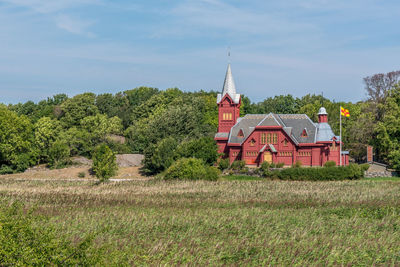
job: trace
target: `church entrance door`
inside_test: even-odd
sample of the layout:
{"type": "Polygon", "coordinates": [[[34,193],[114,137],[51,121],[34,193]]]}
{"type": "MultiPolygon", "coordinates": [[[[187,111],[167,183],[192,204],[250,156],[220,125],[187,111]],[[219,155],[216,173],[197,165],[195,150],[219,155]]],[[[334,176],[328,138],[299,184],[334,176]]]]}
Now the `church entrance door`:
{"type": "Polygon", "coordinates": [[[265,151],[264,154],[264,161],[270,163],[272,163],[272,155],[270,151],[265,151]]]}

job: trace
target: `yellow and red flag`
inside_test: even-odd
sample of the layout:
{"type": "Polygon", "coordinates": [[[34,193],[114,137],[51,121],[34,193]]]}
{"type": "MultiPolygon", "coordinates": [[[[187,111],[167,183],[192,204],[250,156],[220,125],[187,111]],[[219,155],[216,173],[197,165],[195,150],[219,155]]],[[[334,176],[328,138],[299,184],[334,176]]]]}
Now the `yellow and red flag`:
{"type": "Polygon", "coordinates": [[[350,117],[350,114],[348,109],[344,109],[343,107],[340,107],[341,113],[341,115],[346,117],[350,117]]]}

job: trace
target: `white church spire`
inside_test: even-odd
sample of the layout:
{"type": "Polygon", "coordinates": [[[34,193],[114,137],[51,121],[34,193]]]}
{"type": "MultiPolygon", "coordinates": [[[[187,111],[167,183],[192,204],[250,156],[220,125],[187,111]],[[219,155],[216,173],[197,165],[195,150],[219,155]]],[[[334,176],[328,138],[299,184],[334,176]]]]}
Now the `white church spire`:
{"type": "Polygon", "coordinates": [[[230,97],[236,104],[240,102],[240,94],[237,94],[235,85],[231,69],[231,65],[229,63],[228,66],[225,78],[223,87],[222,94],[218,94],[217,98],[217,102],[218,104],[227,93],[230,97]]]}

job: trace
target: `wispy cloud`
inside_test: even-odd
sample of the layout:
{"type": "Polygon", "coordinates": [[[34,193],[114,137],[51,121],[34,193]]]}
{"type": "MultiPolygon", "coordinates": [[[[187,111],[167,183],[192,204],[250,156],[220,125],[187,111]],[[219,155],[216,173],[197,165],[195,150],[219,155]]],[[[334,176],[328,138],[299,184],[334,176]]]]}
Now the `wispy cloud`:
{"type": "Polygon", "coordinates": [[[62,14],[64,15],[59,15],[55,17],[56,23],[56,25],[60,28],[74,34],[88,35],[86,36],[90,37],[94,37],[95,35],[91,32],[88,29],[96,22],[87,20],[83,20],[79,18],[73,18],[67,15],[62,14]]]}
{"type": "Polygon", "coordinates": [[[90,5],[100,5],[104,3],[100,0],[33,0],[2,0],[11,6],[23,8],[30,10],[43,16],[48,16],[50,20],[54,22],[57,27],[70,33],[88,36],[89,37],[94,37],[93,33],[89,31],[90,26],[95,25],[95,20],[84,19],[76,15],[71,14],[70,10],[74,8],[87,6],[90,5]]]}

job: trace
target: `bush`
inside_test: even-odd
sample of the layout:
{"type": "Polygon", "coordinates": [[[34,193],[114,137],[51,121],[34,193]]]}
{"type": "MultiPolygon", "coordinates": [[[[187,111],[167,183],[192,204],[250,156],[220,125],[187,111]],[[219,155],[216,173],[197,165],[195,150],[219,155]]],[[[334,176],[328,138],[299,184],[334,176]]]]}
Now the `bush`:
{"type": "Polygon", "coordinates": [[[283,162],[280,162],[276,164],[276,168],[283,168],[284,164],[283,162]]]}
{"type": "Polygon", "coordinates": [[[79,178],[84,178],[86,176],[85,172],[79,172],[78,175],[79,178]]]}
{"type": "Polygon", "coordinates": [[[93,161],[92,170],[96,176],[100,181],[101,182],[107,181],[111,176],[115,175],[118,168],[117,164],[116,163],[116,157],[112,150],[106,145],[105,144],[101,144],[96,147],[93,154],[92,159],[93,161]]]}
{"type": "Polygon", "coordinates": [[[300,161],[296,161],[296,163],[291,167],[296,168],[298,168],[302,167],[302,162],[300,161]]]}
{"type": "Polygon", "coordinates": [[[2,165],[0,168],[0,175],[7,174],[11,174],[15,172],[10,166],[6,165],[2,165]]]}
{"type": "Polygon", "coordinates": [[[61,168],[65,167],[68,163],[70,154],[70,150],[68,145],[65,143],[61,141],[57,141],[52,144],[52,145],[49,150],[49,164],[48,162],[49,167],[54,168],[61,168]]]}
{"type": "Polygon", "coordinates": [[[336,162],[334,161],[327,161],[326,163],[325,161],[324,167],[335,167],[336,166],[336,162]]]}
{"type": "Polygon", "coordinates": [[[234,170],[240,171],[241,170],[244,168],[246,164],[245,161],[241,160],[237,160],[233,162],[231,166],[231,169],[234,170]]]}
{"type": "Polygon", "coordinates": [[[227,159],[220,159],[218,163],[218,167],[221,171],[225,170],[229,168],[229,158],[225,158],[227,159]]]}
{"type": "Polygon", "coordinates": [[[355,179],[359,179],[364,177],[364,173],[363,169],[360,165],[354,164],[350,164],[349,166],[339,167],[328,167],[320,168],[322,167],[314,168],[290,168],[282,170],[276,173],[276,175],[279,179],[286,180],[312,180],[316,181],[327,180],[338,180],[355,179]]]}
{"type": "Polygon", "coordinates": [[[173,179],[186,180],[184,179],[191,180],[198,180],[202,179],[207,180],[217,180],[219,173],[217,169],[213,167],[207,166],[204,163],[201,159],[191,158],[181,158],[172,164],[167,170],[165,174],[164,179],[168,180],[173,179]]]}
{"type": "Polygon", "coordinates": [[[266,161],[265,161],[261,164],[260,169],[263,171],[269,170],[270,166],[270,163],[266,161]]]}
{"type": "Polygon", "coordinates": [[[365,164],[361,164],[360,166],[363,172],[367,171],[370,167],[371,166],[367,163],[363,163],[365,164]]]}

